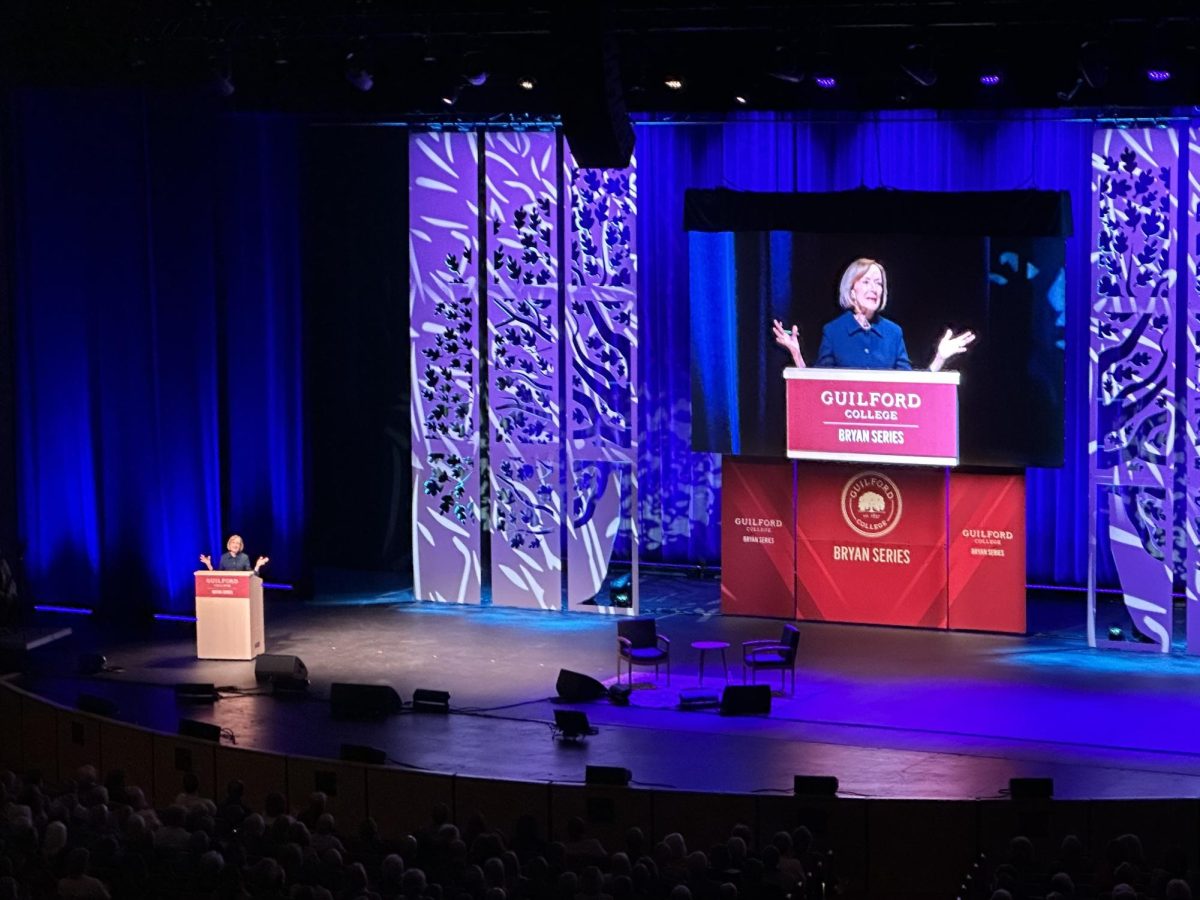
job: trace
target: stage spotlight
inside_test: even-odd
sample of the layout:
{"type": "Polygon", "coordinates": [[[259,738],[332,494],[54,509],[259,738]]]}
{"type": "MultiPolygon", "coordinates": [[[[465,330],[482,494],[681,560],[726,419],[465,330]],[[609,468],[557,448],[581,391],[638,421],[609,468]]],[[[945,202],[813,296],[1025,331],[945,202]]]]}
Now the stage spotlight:
{"type": "Polygon", "coordinates": [[[734,100],[739,105],[746,105],[748,102],[746,97],[742,95],[735,95],[734,100]]]}
{"type": "Polygon", "coordinates": [[[1172,72],[1168,68],[1161,66],[1154,66],[1146,69],[1146,77],[1150,82],[1157,83],[1161,83],[1171,80],[1172,76],[1172,72]]]}
{"type": "Polygon", "coordinates": [[[990,70],[979,74],[979,82],[981,86],[992,88],[999,86],[1003,80],[1002,75],[998,72],[990,70]]]}
{"type": "Polygon", "coordinates": [[[1084,83],[1089,87],[1095,89],[1101,89],[1107,84],[1111,67],[1111,55],[1108,48],[1103,42],[1091,40],[1083,43],[1079,48],[1077,60],[1078,71],[1084,83]]]}
{"type": "Polygon", "coordinates": [[[815,61],[812,74],[813,80],[819,89],[828,91],[837,89],[839,85],[834,62],[831,54],[821,53],[815,61]]]}
{"type": "Polygon", "coordinates": [[[462,62],[462,73],[464,81],[473,86],[480,87],[487,83],[489,74],[483,54],[477,51],[471,51],[464,54],[462,62]]]}
{"type": "Polygon", "coordinates": [[[684,87],[684,81],[677,77],[669,77],[664,80],[664,85],[669,89],[675,91],[681,91],[684,87]]]}
{"type": "Polygon", "coordinates": [[[631,573],[623,573],[612,578],[610,585],[610,602],[612,606],[619,608],[632,608],[632,578],[631,573]]]}
{"type": "Polygon", "coordinates": [[[433,39],[431,35],[427,34],[422,37],[423,44],[422,57],[422,61],[426,64],[435,64],[439,61],[439,57],[435,47],[433,39]]]}
{"type": "Polygon", "coordinates": [[[346,54],[345,62],[344,75],[347,82],[359,92],[369,92],[374,86],[373,77],[363,64],[361,52],[351,51],[346,54]]]}
{"type": "Polygon", "coordinates": [[[229,49],[222,44],[215,48],[209,58],[209,77],[210,83],[217,94],[222,97],[230,97],[235,93],[236,87],[232,74],[232,64],[229,49]]]}
{"type": "Polygon", "coordinates": [[[456,87],[443,93],[441,97],[441,102],[448,107],[452,107],[456,105],[459,99],[461,91],[459,87],[456,87]]]}
{"type": "Polygon", "coordinates": [[[934,64],[932,51],[925,43],[915,42],[906,46],[901,55],[900,62],[900,67],[914,82],[923,87],[933,87],[938,82],[938,76],[934,64]]]}
{"type": "Polygon", "coordinates": [[[789,84],[799,84],[804,80],[805,74],[803,68],[800,64],[800,52],[795,44],[776,45],[773,51],[768,72],[771,77],[789,84]]]}
{"type": "Polygon", "coordinates": [[[1123,641],[1125,638],[1122,628],[1119,626],[1113,626],[1108,629],[1108,639],[1111,641],[1123,641]]]}
{"type": "Polygon", "coordinates": [[[523,78],[518,81],[518,86],[525,91],[531,91],[535,89],[536,85],[536,80],[532,78],[523,78]]]}
{"type": "Polygon", "coordinates": [[[448,713],[450,695],[448,691],[421,689],[414,689],[412,703],[412,711],[419,712],[448,713]]]}

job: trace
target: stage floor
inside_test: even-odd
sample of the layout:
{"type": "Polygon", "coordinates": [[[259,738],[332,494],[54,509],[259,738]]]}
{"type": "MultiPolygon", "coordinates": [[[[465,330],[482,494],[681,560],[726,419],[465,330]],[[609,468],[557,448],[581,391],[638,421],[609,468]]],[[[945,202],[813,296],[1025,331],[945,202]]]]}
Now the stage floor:
{"type": "MultiPolygon", "coordinates": [[[[413,603],[406,592],[323,594],[318,602],[272,598],[267,605],[267,651],[300,656],[313,682],[306,699],[286,700],[261,693],[252,662],[204,662],[194,659],[194,626],[161,621],[147,634],[117,636],[89,618],[71,616],[72,638],[44,648],[17,684],[70,707],[82,692],[115,700],[119,719],[174,733],[180,716],[214,722],[234,732],[238,746],[336,759],[343,742],[379,747],[399,766],[513,780],[582,782],[585,764],[627,767],[637,784],[686,790],[790,793],[794,774],[836,775],[844,796],[968,799],[999,796],[1012,776],[1050,776],[1057,797],[1074,799],[1200,797],[1200,659],[1179,655],[1091,650],[1083,639],[1084,606],[1077,600],[1031,600],[1029,636],[952,633],[803,622],[794,696],[780,693],[777,672],[759,678],[776,688],[769,717],[721,717],[716,710],[676,710],[680,690],[697,685],[697,640],[728,640],[730,682],[741,684],[740,641],[779,636],[780,621],[714,614],[716,582],[657,575],[643,580],[643,611],[653,611],[672,642],[672,684],[639,669],[628,708],[607,703],[558,704],[554,685],[561,668],[612,683],[616,669],[615,623],[603,616],[413,603]],[[451,716],[399,714],[381,722],[335,722],[328,711],[329,684],[335,682],[392,684],[407,701],[416,687],[450,691],[451,716]],[[600,733],[576,745],[552,740],[553,709],[583,709],[600,733]],[[229,690],[212,706],[179,704],[171,687],[176,682],[211,682],[229,690]],[[113,671],[73,677],[74,655],[86,651],[102,651],[113,671]]],[[[709,654],[704,685],[723,686],[719,661],[709,654]]],[[[43,613],[37,624],[64,619],[43,613]]]]}

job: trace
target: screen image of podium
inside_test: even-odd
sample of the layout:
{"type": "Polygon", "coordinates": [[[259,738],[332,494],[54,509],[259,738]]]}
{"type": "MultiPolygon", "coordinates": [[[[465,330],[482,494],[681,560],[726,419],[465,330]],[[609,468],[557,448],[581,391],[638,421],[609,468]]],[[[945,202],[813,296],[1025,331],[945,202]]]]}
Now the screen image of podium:
{"type": "Polygon", "coordinates": [[[197,658],[219,660],[251,660],[265,652],[263,609],[262,579],[251,572],[209,571],[195,572],[197,658]]]}
{"type": "Polygon", "coordinates": [[[868,370],[819,368],[790,368],[783,371],[786,382],[787,456],[794,459],[893,463],[913,465],[954,466],[959,463],[958,419],[958,389],[961,374],[951,371],[868,370]]]}

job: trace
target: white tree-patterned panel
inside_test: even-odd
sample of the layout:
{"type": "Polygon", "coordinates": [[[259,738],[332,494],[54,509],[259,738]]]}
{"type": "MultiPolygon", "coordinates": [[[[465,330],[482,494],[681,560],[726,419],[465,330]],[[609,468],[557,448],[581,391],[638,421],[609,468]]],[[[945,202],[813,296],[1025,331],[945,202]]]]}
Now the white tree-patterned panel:
{"type": "Polygon", "coordinates": [[[637,273],[636,230],[637,202],[636,161],[621,170],[588,169],[577,166],[569,156],[564,162],[567,202],[567,286],[565,322],[569,362],[565,427],[571,476],[568,480],[568,608],[635,615],[638,607],[637,531],[635,511],[637,507],[637,273]],[[627,603],[624,585],[615,594],[622,598],[621,604],[596,603],[596,590],[612,581],[611,570],[630,582],[627,603]],[[619,504],[604,489],[601,503],[591,493],[611,481],[614,472],[621,472],[619,504]],[[601,477],[587,463],[613,463],[601,477]]]}
{"type": "Polygon", "coordinates": [[[410,266],[411,412],[413,467],[413,537],[414,593],[419,600],[479,604],[481,583],[480,534],[478,280],[479,162],[477,137],[472,133],[414,133],[410,139],[409,199],[410,209],[410,266]]]}
{"type": "Polygon", "coordinates": [[[1110,642],[1097,638],[1096,570],[1098,554],[1108,547],[1121,584],[1130,637],[1142,637],[1162,653],[1171,649],[1171,599],[1174,558],[1175,341],[1176,271],[1179,257],[1177,221],[1179,145],[1175,129],[1101,129],[1096,132],[1093,152],[1092,281],[1090,371],[1091,424],[1089,448],[1092,489],[1089,638],[1095,644],[1132,648],[1145,645],[1140,641],[1110,642]]]}
{"type": "Polygon", "coordinates": [[[487,259],[489,448],[492,522],[491,544],[492,604],[560,610],[562,600],[560,452],[562,448],[559,352],[559,277],[558,138],[554,132],[489,132],[484,135],[485,241],[487,259]]]}

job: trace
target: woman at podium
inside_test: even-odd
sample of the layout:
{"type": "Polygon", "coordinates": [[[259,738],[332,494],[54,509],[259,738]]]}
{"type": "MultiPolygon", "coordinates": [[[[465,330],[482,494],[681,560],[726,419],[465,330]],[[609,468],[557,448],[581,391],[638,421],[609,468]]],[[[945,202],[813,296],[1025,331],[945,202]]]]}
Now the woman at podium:
{"type": "MultiPolygon", "coordinates": [[[[841,277],[839,288],[839,301],[844,313],[824,326],[815,366],[868,369],[913,369],[900,326],[879,314],[887,306],[887,281],[885,267],[873,259],[858,258],[848,266],[841,277]]],[[[939,371],[950,358],[965,351],[976,337],[970,330],[955,336],[949,328],[938,342],[929,371],[939,371]]],[[[773,321],[773,334],[776,342],[789,352],[796,367],[805,368],[806,364],[800,353],[797,325],[787,330],[778,319],[773,321]]]]}
{"type": "MultiPolygon", "coordinates": [[[[248,555],[244,551],[244,541],[238,534],[232,534],[227,541],[227,551],[220,558],[217,569],[221,571],[251,571],[258,576],[260,568],[269,562],[269,558],[265,556],[259,556],[252,568],[248,555]]],[[[200,554],[199,558],[209,571],[213,570],[210,556],[206,554],[200,554]]]]}

